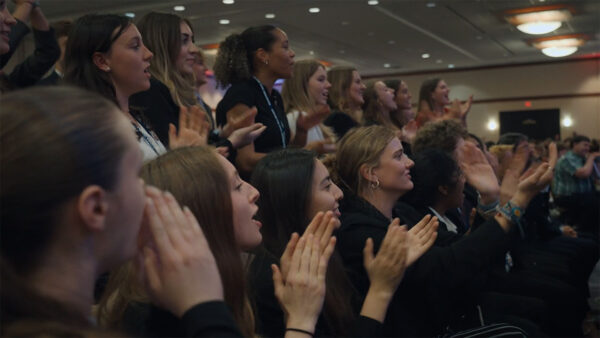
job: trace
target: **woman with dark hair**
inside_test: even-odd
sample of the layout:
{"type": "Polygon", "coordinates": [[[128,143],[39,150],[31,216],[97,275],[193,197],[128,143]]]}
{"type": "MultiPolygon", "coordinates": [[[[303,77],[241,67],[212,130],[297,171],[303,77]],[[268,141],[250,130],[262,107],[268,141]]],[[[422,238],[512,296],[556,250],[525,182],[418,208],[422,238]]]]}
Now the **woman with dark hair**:
{"type": "MultiPolygon", "coordinates": [[[[258,202],[260,206],[257,216],[262,221],[263,246],[253,259],[250,268],[251,284],[254,290],[254,301],[257,307],[259,332],[267,336],[281,336],[284,330],[283,323],[284,314],[278,308],[269,274],[269,266],[279,261],[278,257],[282,256],[282,264],[287,239],[311,229],[310,220],[321,212],[326,212],[335,216],[336,222],[340,214],[338,206],[343,195],[341,191],[330,179],[327,169],[317,158],[316,152],[298,149],[287,149],[269,154],[259,162],[253,174],[252,182],[262,194],[258,202]],[[280,189],[284,184],[287,189],[280,189]]],[[[386,240],[390,245],[383,246],[374,259],[372,255],[371,241],[367,241],[364,251],[370,257],[364,263],[370,279],[370,288],[361,307],[337,255],[332,258],[327,275],[326,297],[323,312],[317,325],[315,336],[378,336],[381,332],[381,327],[389,302],[403,275],[407,257],[421,254],[429,247],[413,245],[404,242],[404,230],[394,223],[387,234],[386,240]],[[356,316],[353,306],[360,310],[360,316],[356,316]],[[401,234],[394,234],[400,230],[401,234]]],[[[434,242],[433,230],[431,234],[429,245],[434,242]]]]}
{"type": "MultiPolygon", "coordinates": [[[[460,290],[477,274],[498,256],[502,257],[509,243],[508,233],[513,226],[514,218],[513,210],[523,210],[535,194],[548,183],[553,173],[546,163],[540,167],[535,174],[519,184],[517,192],[502,210],[510,210],[498,214],[484,223],[476,232],[448,247],[433,246],[407,272],[403,282],[390,306],[385,331],[388,335],[411,335],[440,334],[451,328],[455,330],[462,329],[460,317],[464,312],[459,305],[466,300],[457,298],[456,290],[460,290]]],[[[346,188],[345,196],[340,204],[341,226],[337,234],[340,251],[355,286],[361,295],[365,295],[368,285],[368,280],[362,265],[361,245],[368,237],[373,238],[376,248],[392,218],[400,216],[404,221],[406,217],[395,207],[399,198],[414,188],[410,173],[414,163],[404,155],[401,143],[391,130],[380,126],[353,129],[339,143],[335,159],[332,163],[337,181],[346,188]]],[[[484,179],[493,173],[484,156],[470,143],[465,150],[464,158],[465,172],[477,179],[484,179]]]]}
{"type": "MultiPolygon", "coordinates": [[[[282,97],[279,92],[272,89],[276,79],[287,79],[292,76],[295,54],[284,31],[274,26],[266,25],[252,27],[245,30],[240,34],[231,34],[220,45],[214,68],[215,76],[219,85],[223,87],[230,86],[225,95],[218,105],[216,111],[217,124],[223,127],[230,121],[242,119],[248,110],[256,110],[256,121],[266,126],[266,130],[248,146],[239,149],[236,165],[242,175],[249,175],[258,161],[268,152],[290,146],[290,128],[285,114],[282,97]]],[[[296,127],[296,131],[306,131],[317,124],[300,115],[296,127]]],[[[305,138],[298,137],[292,140],[293,144],[304,146],[305,138]]]]}
{"type": "MultiPolygon", "coordinates": [[[[145,112],[130,107],[130,97],[134,94],[146,90],[150,87],[150,62],[153,55],[144,44],[141,36],[135,25],[127,17],[109,14],[92,14],[81,17],[75,21],[67,43],[65,55],[65,82],[96,92],[118,105],[131,123],[146,161],[166,152],[165,143],[161,142],[154,133],[151,125],[147,121],[145,112]]],[[[185,114],[186,119],[179,127],[179,133],[174,128],[169,136],[171,147],[173,148],[201,143],[201,137],[197,132],[201,124],[201,116],[198,111],[191,110],[189,115],[185,114]]]]}
{"type": "Polygon", "coordinates": [[[0,146],[1,184],[0,191],[1,256],[2,284],[1,294],[2,336],[78,336],[95,332],[92,314],[94,284],[99,275],[138,255],[143,271],[140,277],[146,284],[152,301],[161,304],[175,315],[190,335],[239,335],[224,304],[220,279],[212,254],[202,243],[205,239],[201,231],[187,231],[197,223],[193,215],[182,210],[175,200],[154,188],[145,188],[138,176],[142,155],[127,120],[113,103],[93,93],[70,87],[43,87],[9,94],[0,99],[0,146]],[[181,261],[171,260],[179,256],[181,261]]]}
{"type": "Polygon", "coordinates": [[[363,94],[366,87],[363,83],[360,75],[354,67],[338,66],[330,69],[327,74],[329,80],[331,84],[329,92],[328,102],[332,112],[323,123],[332,128],[337,135],[338,139],[343,137],[348,130],[358,126],[362,123],[363,119],[362,105],[364,104],[363,94]]]}
{"type": "MultiPolygon", "coordinates": [[[[250,251],[261,243],[262,237],[259,231],[261,223],[253,219],[258,209],[256,204],[259,194],[255,188],[241,179],[232,164],[208,147],[189,147],[172,151],[144,165],[141,171],[141,176],[146,182],[168,191],[179,201],[187,206],[197,218],[215,258],[222,281],[225,301],[232,311],[237,325],[245,337],[255,336],[254,317],[247,294],[241,254],[250,251]]],[[[135,336],[169,336],[178,335],[175,318],[159,304],[152,304],[137,281],[133,263],[129,263],[113,273],[100,307],[100,321],[109,328],[122,329],[135,336]]],[[[277,296],[288,315],[288,329],[314,330],[314,323],[304,320],[318,314],[323,300],[314,296],[305,304],[305,308],[294,308],[294,303],[287,298],[277,296]]],[[[314,285],[309,284],[310,287],[297,286],[293,294],[306,297],[305,290],[310,290],[314,285]]],[[[323,248],[326,267],[329,254],[327,250],[333,251],[333,243],[328,243],[323,248]]],[[[314,274],[309,276],[319,289],[322,281],[314,274]]],[[[269,265],[269,277],[273,278],[273,271],[269,265]]]]}
{"type": "Polygon", "coordinates": [[[426,122],[452,118],[460,120],[462,124],[466,126],[466,118],[472,103],[472,94],[464,104],[457,99],[451,102],[449,98],[449,94],[450,90],[445,81],[439,78],[432,78],[423,82],[420,89],[419,94],[418,112],[416,118],[419,127],[423,126],[426,122]],[[451,104],[450,108],[445,107],[451,104]]]}
{"type": "MultiPolygon", "coordinates": [[[[213,114],[211,111],[205,111],[199,105],[194,92],[194,67],[197,49],[194,44],[194,35],[191,23],[187,20],[176,15],[168,13],[150,12],[139,20],[138,25],[141,34],[145,42],[155,55],[148,70],[151,75],[150,88],[131,97],[131,105],[143,111],[154,128],[158,137],[163,143],[173,148],[170,144],[170,136],[174,128],[179,127],[179,123],[185,122],[186,116],[180,112],[188,110],[195,115],[213,114]]],[[[235,157],[235,149],[249,143],[263,131],[261,124],[251,124],[236,133],[223,133],[221,138],[211,139],[214,145],[218,147],[225,147],[231,158],[235,157]]],[[[202,126],[201,133],[202,137],[207,137],[210,132],[209,116],[201,116],[202,126]]]]}

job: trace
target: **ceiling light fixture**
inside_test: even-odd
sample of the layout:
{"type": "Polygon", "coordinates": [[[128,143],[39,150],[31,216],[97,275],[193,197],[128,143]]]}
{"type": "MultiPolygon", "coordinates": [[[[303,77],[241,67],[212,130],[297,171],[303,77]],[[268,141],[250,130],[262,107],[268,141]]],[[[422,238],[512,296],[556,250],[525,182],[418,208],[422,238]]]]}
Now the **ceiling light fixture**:
{"type": "Polygon", "coordinates": [[[379,1],[377,0],[370,0],[366,3],[368,3],[368,5],[378,5],[379,3],[379,1]]]}
{"type": "Polygon", "coordinates": [[[425,53],[420,56],[424,59],[430,58],[430,54],[426,53],[425,53]]]}
{"type": "Polygon", "coordinates": [[[135,18],[135,13],[131,12],[128,12],[124,14],[125,16],[131,18],[135,18]]]}
{"type": "Polygon", "coordinates": [[[437,6],[436,5],[434,2],[430,2],[425,5],[429,8],[433,8],[437,6]]]}
{"type": "Polygon", "coordinates": [[[392,66],[388,63],[386,63],[382,65],[384,66],[382,67],[386,68],[390,68],[392,66]]]}
{"type": "Polygon", "coordinates": [[[453,64],[448,64],[448,68],[452,69],[453,68],[456,66],[453,64]]]}
{"type": "Polygon", "coordinates": [[[316,7],[312,7],[314,8],[309,8],[308,12],[309,11],[311,13],[319,13],[320,11],[320,9],[316,7]]]}
{"type": "Polygon", "coordinates": [[[220,19],[219,22],[220,24],[225,25],[229,24],[230,22],[230,20],[226,19],[220,19]]]}
{"type": "Polygon", "coordinates": [[[570,55],[576,52],[580,46],[582,46],[588,38],[585,34],[572,34],[570,35],[564,35],[537,39],[530,41],[533,46],[541,50],[543,54],[552,57],[562,57],[570,55]]]}
{"type": "Polygon", "coordinates": [[[223,4],[228,4],[226,5],[234,4],[235,2],[235,0],[223,0],[223,2],[222,0],[223,4]]]}
{"type": "Polygon", "coordinates": [[[275,18],[275,14],[271,13],[267,13],[266,15],[265,13],[265,18],[269,19],[273,19],[275,18]]]}
{"type": "Polygon", "coordinates": [[[551,6],[539,6],[521,9],[506,11],[504,14],[505,19],[519,30],[522,32],[529,34],[536,35],[546,34],[556,30],[562,26],[562,22],[568,21],[571,18],[572,10],[568,7],[564,5],[553,5],[551,6]]]}
{"type": "Polygon", "coordinates": [[[185,11],[185,6],[179,5],[175,6],[173,8],[174,11],[185,11]]]}

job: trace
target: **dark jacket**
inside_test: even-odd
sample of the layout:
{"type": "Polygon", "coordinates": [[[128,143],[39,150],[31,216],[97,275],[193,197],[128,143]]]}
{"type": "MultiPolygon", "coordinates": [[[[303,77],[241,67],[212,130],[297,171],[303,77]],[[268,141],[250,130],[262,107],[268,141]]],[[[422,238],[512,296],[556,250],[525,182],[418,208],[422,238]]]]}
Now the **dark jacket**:
{"type": "MultiPolygon", "coordinates": [[[[465,304],[464,296],[472,279],[490,266],[491,262],[507,250],[509,238],[496,221],[492,219],[483,224],[478,231],[461,240],[446,247],[433,246],[406,271],[402,282],[389,308],[383,334],[397,336],[434,335],[443,333],[447,326],[454,326],[463,313],[457,310],[457,304],[465,304]]],[[[361,296],[365,296],[369,285],[368,276],[363,266],[362,250],[367,238],[373,238],[375,250],[379,248],[391,221],[366,201],[347,192],[340,204],[341,218],[341,226],[337,233],[337,247],[342,256],[351,279],[361,296]]],[[[394,216],[403,219],[402,215],[398,215],[398,211],[394,209],[394,216]]]]}

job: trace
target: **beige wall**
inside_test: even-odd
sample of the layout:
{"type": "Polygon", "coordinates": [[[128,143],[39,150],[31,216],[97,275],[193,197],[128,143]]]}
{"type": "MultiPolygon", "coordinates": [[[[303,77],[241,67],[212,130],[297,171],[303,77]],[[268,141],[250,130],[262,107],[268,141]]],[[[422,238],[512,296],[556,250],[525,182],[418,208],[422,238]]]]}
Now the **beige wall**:
{"type": "MultiPolygon", "coordinates": [[[[475,100],[492,100],[501,98],[595,93],[599,96],[532,100],[530,108],[524,107],[525,100],[483,103],[474,103],[467,120],[470,131],[488,140],[497,140],[499,130],[491,131],[485,127],[491,118],[499,123],[499,111],[516,110],[559,108],[561,117],[570,116],[574,124],[568,128],[561,125],[561,137],[565,138],[575,132],[595,138],[600,138],[600,61],[598,58],[571,62],[542,64],[536,65],[495,68],[491,69],[457,71],[439,74],[451,88],[450,98],[466,99],[472,93],[475,100]]],[[[399,76],[400,79],[406,81],[413,96],[413,103],[417,102],[420,85],[423,80],[437,76],[435,73],[425,75],[415,75],[399,76]]]]}

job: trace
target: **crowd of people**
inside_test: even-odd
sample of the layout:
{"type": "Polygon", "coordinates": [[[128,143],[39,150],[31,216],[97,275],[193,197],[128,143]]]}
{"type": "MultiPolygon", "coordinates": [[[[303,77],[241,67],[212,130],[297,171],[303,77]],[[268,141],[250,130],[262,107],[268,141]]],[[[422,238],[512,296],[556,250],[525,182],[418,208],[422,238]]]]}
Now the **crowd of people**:
{"type": "Polygon", "coordinates": [[[579,134],[562,143],[535,141],[520,133],[503,134],[497,142],[484,143],[467,129],[467,118],[473,99],[450,101],[448,84],[437,77],[421,85],[415,111],[407,83],[396,78],[363,83],[357,68],[326,67],[316,60],[297,61],[286,32],[272,25],[251,27],[221,41],[214,67],[216,82],[227,91],[214,110],[203,101],[198,89],[207,82],[203,53],[195,44],[192,23],[176,14],[150,12],[135,22],[122,15],[94,14],[49,25],[36,0],[18,0],[12,15],[0,0],[0,59],[3,68],[31,23],[37,50],[9,73],[0,72],[0,207],[1,335],[6,336],[162,336],[226,337],[399,336],[471,337],[584,336],[584,323],[590,312],[588,280],[598,260],[599,200],[598,141],[579,134]],[[277,79],[285,79],[281,93],[273,87],[277,79]]]}

